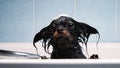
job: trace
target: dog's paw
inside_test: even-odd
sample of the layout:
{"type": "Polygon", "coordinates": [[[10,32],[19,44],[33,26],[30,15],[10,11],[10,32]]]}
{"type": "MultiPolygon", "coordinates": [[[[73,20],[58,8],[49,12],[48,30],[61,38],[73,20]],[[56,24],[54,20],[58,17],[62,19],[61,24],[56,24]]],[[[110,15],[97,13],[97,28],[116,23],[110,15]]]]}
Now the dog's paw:
{"type": "Polygon", "coordinates": [[[98,54],[93,54],[92,57],[91,55],[89,59],[99,59],[99,58],[98,54]]]}
{"type": "Polygon", "coordinates": [[[41,59],[49,59],[45,56],[41,56],[41,59]]]}

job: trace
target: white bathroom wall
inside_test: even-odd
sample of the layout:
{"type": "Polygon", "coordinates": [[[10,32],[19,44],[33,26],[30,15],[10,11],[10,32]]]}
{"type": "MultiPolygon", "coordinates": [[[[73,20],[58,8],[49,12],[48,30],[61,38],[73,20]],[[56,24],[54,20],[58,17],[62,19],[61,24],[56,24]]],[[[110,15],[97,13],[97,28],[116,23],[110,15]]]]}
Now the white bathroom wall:
{"type": "MultiPolygon", "coordinates": [[[[119,25],[120,21],[119,20],[120,16],[120,12],[119,14],[120,9],[119,5],[120,1],[118,0],[79,0],[40,0],[0,0],[0,38],[0,42],[32,42],[34,35],[43,28],[48,25],[49,25],[53,18],[59,15],[60,14],[67,14],[72,17],[76,20],[82,22],[84,22],[96,28],[100,33],[101,37],[100,42],[120,42],[120,35],[119,37],[120,31],[119,32],[120,27],[119,25]]],[[[96,42],[96,36],[93,35],[91,39],[88,41],[95,42],[96,42]]]]}

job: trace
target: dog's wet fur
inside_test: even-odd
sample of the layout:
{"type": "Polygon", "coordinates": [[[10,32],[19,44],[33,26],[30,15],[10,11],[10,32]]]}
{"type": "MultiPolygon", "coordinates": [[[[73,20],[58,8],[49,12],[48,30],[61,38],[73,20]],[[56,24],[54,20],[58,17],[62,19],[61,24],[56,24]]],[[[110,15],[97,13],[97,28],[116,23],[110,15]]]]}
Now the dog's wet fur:
{"type": "MultiPolygon", "coordinates": [[[[51,59],[72,59],[70,58],[77,59],[75,58],[85,59],[87,58],[83,53],[81,49],[81,47],[79,43],[82,43],[86,45],[87,48],[87,43],[90,35],[92,34],[96,34],[100,35],[99,34],[98,30],[91,26],[87,24],[82,22],[78,22],[73,19],[73,18],[65,16],[61,16],[58,18],[53,20],[50,24],[51,25],[49,25],[41,30],[41,31],[36,34],[33,41],[33,45],[35,46],[35,43],[41,40],[43,40],[43,46],[45,50],[45,52],[47,52],[48,54],[49,50],[49,46],[52,46],[53,48],[53,50],[51,54],[51,59]]],[[[94,54],[96,55],[93,54],[90,58],[98,58],[98,55],[94,54]]]]}

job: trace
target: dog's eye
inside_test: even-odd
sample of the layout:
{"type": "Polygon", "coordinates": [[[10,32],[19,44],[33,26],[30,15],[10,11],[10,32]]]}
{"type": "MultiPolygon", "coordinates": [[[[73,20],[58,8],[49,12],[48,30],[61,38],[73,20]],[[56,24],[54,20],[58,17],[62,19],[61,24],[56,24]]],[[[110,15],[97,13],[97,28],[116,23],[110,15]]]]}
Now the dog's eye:
{"type": "Polygon", "coordinates": [[[72,22],[71,24],[70,22],[69,26],[73,26],[72,22]]]}
{"type": "Polygon", "coordinates": [[[69,28],[73,28],[74,24],[73,23],[69,23],[69,28]]]}
{"type": "Polygon", "coordinates": [[[52,27],[54,27],[55,29],[56,26],[55,22],[54,24],[53,22],[52,27]]]}

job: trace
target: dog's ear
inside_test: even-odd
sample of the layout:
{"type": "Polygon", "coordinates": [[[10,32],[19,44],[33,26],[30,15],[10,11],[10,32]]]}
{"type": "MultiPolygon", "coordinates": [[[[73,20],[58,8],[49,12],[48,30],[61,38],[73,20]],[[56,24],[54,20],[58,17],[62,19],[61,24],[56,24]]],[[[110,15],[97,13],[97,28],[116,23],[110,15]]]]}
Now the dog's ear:
{"type": "Polygon", "coordinates": [[[33,41],[33,45],[36,45],[34,44],[40,40],[43,40],[45,42],[51,37],[50,26],[46,26],[48,27],[43,28],[41,31],[36,34],[33,41]]]}
{"type": "MultiPolygon", "coordinates": [[[[36,48],[35,43],[41,40],[43,40],[44,43],[46,43],[49,38],[51,37],[50,26],[46,26],[48,27],[43,28],[41,31],[36,34],[33,40],[33,45],[36,49],[36,51],[37,55],[41,57],[41,58],[43,57],[39,55],[37,47],[36,48]]],[[[47,46],[45,44],[44,48],[47,46]]]]}
{"type": "Polygon", "coordinates": [[[93,27],[89,25],[84,23],[79,22],[77,23],[78,27],[78,28],[80,31],[81,32],[84,34],[86,33],[91,34],[95,34],[100,32],[96,31],[98,30],[93,27]]]}
{"type": "Polygon", "coordinates": [[[75,23],[77,24],[76,27],[77,25],[78,33],[78,37],[80,37],[80,39],[79,40],[83,43],[87,44],[89,37],[91,34],[98,34],[100,38],[100,36],[98,30],[91,26],[87,24],[80,22],[75,23]]]}

